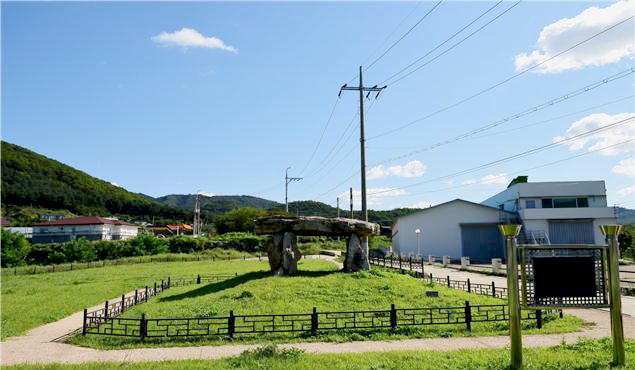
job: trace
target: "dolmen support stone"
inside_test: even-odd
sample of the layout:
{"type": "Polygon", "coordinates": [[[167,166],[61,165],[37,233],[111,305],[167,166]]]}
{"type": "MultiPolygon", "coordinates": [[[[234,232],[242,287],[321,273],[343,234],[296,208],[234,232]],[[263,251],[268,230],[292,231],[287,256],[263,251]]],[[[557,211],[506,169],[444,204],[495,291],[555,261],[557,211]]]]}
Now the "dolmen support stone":
{"type": "Polygon", "coordinates": [[[267,250],[270,267],[274,275],[294,275],[297,271],[297,263],[302,256],[297,244],[297,236],[327,236],[334,237],[339,236],[347,238],[347,251],[344,266],[344,272],[352,272],[360,270],[368,270],[370,266],[368,258],[368,235],[379,235],[380,229],[378,224],[353,219],[341,218],[328,218],[312,216],[289,217],[285,216],[270,216],[256,219],[255,224],[255,233],[261,235],[272,235],[267,250]]]}

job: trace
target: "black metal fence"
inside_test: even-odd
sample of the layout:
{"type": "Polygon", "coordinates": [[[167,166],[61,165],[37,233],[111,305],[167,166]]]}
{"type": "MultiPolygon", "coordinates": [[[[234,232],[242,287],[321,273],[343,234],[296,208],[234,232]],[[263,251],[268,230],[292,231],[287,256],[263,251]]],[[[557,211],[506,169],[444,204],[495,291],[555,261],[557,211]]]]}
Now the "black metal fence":
{"type": "Polygon", "coordinates": [[[416,277],[433,282],[444,285],[448,287],[465,291],[469,293],[473,293],[490,296],[503,299],[507,298],[507,288],[497,286],[493,280],[490,284],[475,283],[471,282],[469,278],[466,280],[452,280],[449,276],[441,277],[434,277],[432,273],[426,274],[423,261],[410,258],[406,259],[402,259],[391,257],[370,257],[370,263],[372,264],[389,268],[394,268],[403,271],[410,271],[414,273],[416,277]]]}
{"type": "MultiPolygon", "coordinates": [[[[124,312],[138,304],[146,302],[151,298],[159,294],[172,287],[178,287],[207,282],[220,281],[229,279],[238,276],[237,272],[234,275],[223,274],[205,275],[200,275],[190,278],[175,278],[169,277],[166,279],[162,279],[160,283],[155,281],[153,285],[146,285],[145,288],[135,290],[133,294],[128,295],[122,294],[121,299],[115,300],[105,301],[103,307],[90,312],[84,308],[84,316],[82,332],[86,334],[87,320],[94,318],[116,318],[124,312]]],[[[127,320],[121,318],[117,320],[127,320]]]]}
{"type": "MultiPolygon", "coordinates": [[[[149,318],[143,313],[140,318],[123,318],[104,315],[103,309],[84,314],[83,335],[94,335],[145,338],[160,338],[218,336],[232,337],[242,334],[255,334],[301,332],[315,335],[318,331],[335,330],[378,329],[392,329],[409,326],[452,325],[463,325],[470,332],[473,323],[496,322],[506,322],[508,318],[507,304],[471,305],[467,300],[464,306],[419,308],[396,308],[394,304],[389,309],[379,310],[320,312],[314,307],[312,313],[284,314],[236,315],[231,310],[228,316],[177,318],[149,318]]],[[[542,328],[543,318],[543,311],[523,311],[523,320],[534,320],[538,328],[542,328]]],[[[117,310],[110,310],[109,315],[117,314],[117,310]]]]}

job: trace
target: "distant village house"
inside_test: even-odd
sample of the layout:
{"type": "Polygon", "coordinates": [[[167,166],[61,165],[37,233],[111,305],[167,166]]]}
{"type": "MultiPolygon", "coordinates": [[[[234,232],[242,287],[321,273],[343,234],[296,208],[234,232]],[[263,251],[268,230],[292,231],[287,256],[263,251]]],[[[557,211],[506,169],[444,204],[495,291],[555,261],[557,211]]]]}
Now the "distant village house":
{"type": "Polygon", "coordinates": [[[115,219],[96,216],[83,216],[40,223],[33,226],[33,234],[32,239],[33,243],[50,243],[63,242],[75,239],[82,238],[89,240],[123,240],[133,238],[137,236],[139,226],[115,219]]]}

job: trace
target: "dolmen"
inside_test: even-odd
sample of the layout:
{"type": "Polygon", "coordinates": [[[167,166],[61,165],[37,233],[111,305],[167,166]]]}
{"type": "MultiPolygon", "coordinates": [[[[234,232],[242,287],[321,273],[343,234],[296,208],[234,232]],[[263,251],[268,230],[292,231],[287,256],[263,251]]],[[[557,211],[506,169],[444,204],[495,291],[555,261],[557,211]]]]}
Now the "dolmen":
{"type": "Polygon", "coordinates": [[[380,225],[373,223],[354,219],[342,218],[328,218],[313,216],[300,216],[296,217],[282,216],[269,216],[256,219],[255,224],[255,233],[261,235],[272,235],[267,248],[269,264],[274,275],[292,275],[297,273],[297,263],[303,255],[298,248],[297,236],[312,236],[347,237],[347,248],[343,271],[348,272],[371,269],[368,258],[368,236],[380,234],[380,225]]]}

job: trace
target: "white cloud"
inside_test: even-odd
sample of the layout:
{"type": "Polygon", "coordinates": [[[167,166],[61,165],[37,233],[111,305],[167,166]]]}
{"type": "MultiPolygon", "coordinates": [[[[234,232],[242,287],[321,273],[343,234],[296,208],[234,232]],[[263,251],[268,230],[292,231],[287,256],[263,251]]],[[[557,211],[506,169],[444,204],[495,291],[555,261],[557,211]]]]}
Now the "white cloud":
{"type": "MultiPolygon", "coordinates": [[[[537,43],[537,49],[530,52],[516,55],[515,60],[515,68],[519,71],[550,58],[556,54],[627,18],[635,13],[635,1],[619,1],[603,8],[593,6],[588,8],[573,18],[564,18],[544,27],[539,36],[537,43]]],[[[603,34],[592,40],[577,47],[538,67],[534,70],[541,73],[556,73],[569,70],[577,70],[589,66],[599,66],[618,62],[624,58],[631,56],[635,53],[633,30],[633,21],[631,20],[603,34]]]]}
{"type": "Polygon", "coordinates": [[[477,179],[471,178],[472,179],[468,179],[461,182],[461,185],[468,185],[475,184],[479,181],[477,179]]]}
{"type": "Polygon", "coordinates": [[[632,185],[618,190],[617,193],[618,196],[622,198],[635,194],[635,185],[632,185]]]}
{"type": "Polygon", "coordinates": [[[209,192],[199,191],[198,194],[201,195],[208,197],[216,196],[214,195],[216,194],[209,192]]]}
{"type": "Polygon", "coordinates": [[[493,175],[487,175],[481,178],[480,183],[483,184],[507,184],[509,181],[506,173],[499,173],[501,174],[493,175]]]}
{"type": "Polygon", "coordinates": [[[118,187],[120,187],[118,183],[114,182],[110,182],[111,185],[118,187]]]}
{"type": "MultiPolygon", "coordinates": [[[[635,139],[635,124],[627,123],[608,130],[602,131],[592,135],[586,136],[564,144],[569,146],[569,149],[573,151],[582,149],[589,143],[588,150],[597,150],[626,141],[630,139],[635,139]]],[[[567,130],[564,136],[558,136],[554,138],[554,142],[559,142],[567,138],[575,136],[591,130],[597,129],[635,116],[635,113],[621,113],[613,115],[602,113],[596,113],[587,116],[573,123],[567,130]]],[[[599,153],[606,156],[618,154],[624,152],[629,152],[635,149],[632,143],[626,145],[622,145],[604,150],[601,150],[599,153]]]]}
{"type": "MultiPolygon", "coordinates": [[[[392,188],[367,188],[367,206],[377,206],[382,205],[386,197],[387,198],[403,196],[408,194],[406,190],[402,189],[392,188]]],[[[361,190],[353,190],[353,198],[354,208],[357,209],[361,208],[361,190]]],[[[343,200],[347,200],[351,197],[348,191],[339,195],[338,197],[343,200]]]]}
{"type": "Polygon", "coordinates": [[[429,202],[423,201],[419,202],[418,202],[411,205],[410,206],[409,208],[428,208],[432,206],[433,206],[433,204],[429,202]]]}
{"type": "Polygon", "coordinates": [[[390,176],[394,176],[407,178],[420,177],[426,172],[427,166],[418,160],[413,160],[403,165],[399,165],[387,167],[383,165],[379,165],[371,168],[368,172],[367,176],[368,180],[372,180],[390,176]]]}
{"type": "Polygon", "coordinates": [[[635,158],[632,157],[627,159],[622,160],[616,165],[611,169],[611,172],[624,175],[631,177],[635,177],[635,158]]]}
{"type": "Polygon", "coordinates": [[[153,42],[167,46],[174,46],[186,48],[191,47],[218,49],[234,53],[238,53],[238,50],[233,46],[225,44],[224,41],[216,37],[206,37],[194,29],[188,28],[182,28],[181,30],[171,33],[163,32],[151,38],[153,42]]]}

